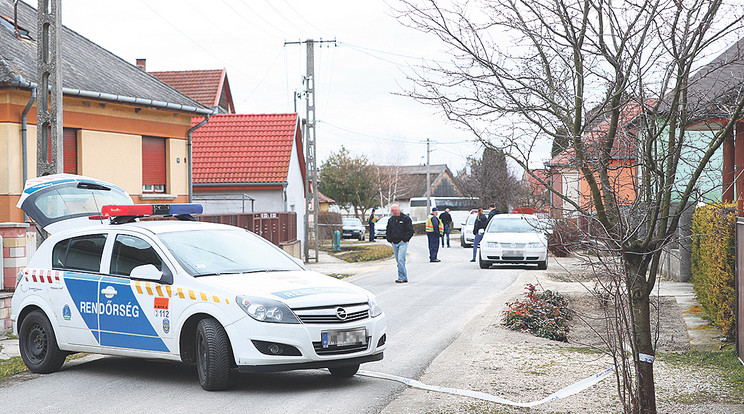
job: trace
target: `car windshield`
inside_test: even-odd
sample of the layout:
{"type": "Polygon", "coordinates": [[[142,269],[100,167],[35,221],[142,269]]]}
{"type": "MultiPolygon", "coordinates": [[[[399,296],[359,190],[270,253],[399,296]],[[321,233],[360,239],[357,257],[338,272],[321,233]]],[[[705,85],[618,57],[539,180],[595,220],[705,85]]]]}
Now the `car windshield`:
{"type": "Polygon", "coordinates": [[[471,225],[474,224],[475,220],[477,216],[477,214],[471,214],[468,218],[466,223],[467,225],[471,225]]]}
{"type": "Polygon", "coordinates": [[[193,276],[197,276],[275,271],[291,271],[302,270],[301,266],[280,250],[255,234],[242,230],[218,230],[210,229],[161,233],[159,237],[185,270],[193,276]]]}
{"type": "Polygon", "coordinates": [[[342,222],[343,226],[352,227],[361,227],[362,225],[361,220],[360,220],[356,218],[344,218],[342,222]]]}
{"type": "Polygon", "coordinates": [[[500,218],[496,215],[490,222],[487,228],[487,233],[534,233],[539,231],[526,220],[521,217],[500,218]]]}

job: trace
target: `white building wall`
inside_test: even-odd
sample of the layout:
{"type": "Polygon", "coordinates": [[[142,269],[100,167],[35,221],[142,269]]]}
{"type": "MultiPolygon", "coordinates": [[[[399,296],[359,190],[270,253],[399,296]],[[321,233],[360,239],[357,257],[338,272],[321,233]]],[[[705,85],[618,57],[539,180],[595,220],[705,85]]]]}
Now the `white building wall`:
{"type": "MultiPolygon", "coordinates": [[[[297,213],[297,239],[304,243],[305,227],[305,197],[304,182],[300,165],[299,157],[297,149],[297,142],[293,142],[288,174],[286,192],[286,200],[285,211],[293,211],[297,213]]],[[[295,135],[295,140],[298,138],[295,135]]]]}

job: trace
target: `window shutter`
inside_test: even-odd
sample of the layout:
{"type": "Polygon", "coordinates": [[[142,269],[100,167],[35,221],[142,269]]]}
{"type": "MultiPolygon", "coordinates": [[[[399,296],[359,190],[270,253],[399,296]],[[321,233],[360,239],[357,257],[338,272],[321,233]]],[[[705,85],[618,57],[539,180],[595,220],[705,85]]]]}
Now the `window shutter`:
{"type": "Polygon", "coordinates": [[[64,173],[73,174],[77,174],[77,130],[70,128],[63,128],[63,150],[64,164],[63,169],[64,173]]]}
{"type": "Polygon", "coordinates": [[[158,137],[151,137],[143,136],[142,141],[142,175],[143,185],[166,185],[165,146],[165,139],[158,137]]]}

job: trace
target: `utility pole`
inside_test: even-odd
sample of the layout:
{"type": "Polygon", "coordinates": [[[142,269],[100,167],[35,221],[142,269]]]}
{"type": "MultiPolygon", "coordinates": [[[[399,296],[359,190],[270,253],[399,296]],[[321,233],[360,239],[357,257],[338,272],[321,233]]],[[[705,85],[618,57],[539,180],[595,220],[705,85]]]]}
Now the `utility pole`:
{"type": "Polygon", "coordinates": [[[318,213],[319,209],[318,186],[318,174],[316,152],[316,127],[315,90],[314,57],[314,46],[317,44],[321,46],[325,43],[332,43],[336,46],[336,40],[318,40],[308,39],[304,41],[287,42],[283,45],[304,43],[306,47],[306,68],[305,89],[306,107],[305,133],[306,178],[305,189],[305,226],[304,249],[305,262],[309,262],[312,258],[318,263],[318,213]],[[309,244],[313,243],[314,257],[310,256],[309,244]]]}
{"type": "Polygon", "coordinates": [[[63,131],[62,88],[60,32],[61,34],[61,0],[39,0],[37,16],[37,67],[38,81],[37,118],[37,176],[49,175],[63,172],[63,147],[62,143],[63,131]]]}
{"type": "Polygon", "coordinates": [[[427,206],[427,210],[426,215],[431,214],[431,194],[430,171],[430,140],[428,137],[426,140],[426,177],[427,187],[426,194],[427,206]]]}

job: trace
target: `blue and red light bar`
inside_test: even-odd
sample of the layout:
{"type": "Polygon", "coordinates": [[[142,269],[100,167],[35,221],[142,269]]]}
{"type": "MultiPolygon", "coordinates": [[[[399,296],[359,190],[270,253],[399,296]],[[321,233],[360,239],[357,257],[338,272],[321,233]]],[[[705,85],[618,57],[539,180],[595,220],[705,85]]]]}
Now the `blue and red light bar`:
{"type": "Polygon", "coordinates": [[[131,205],[107,205],[102,207],[100,216],[91,217],[91,219],[96,219],[118,217],[160,216],[172,216],[199,214],[203,214],[203,206],[200,204],[166,204],[162,205],[152,204],[133,204],[131,205]]]}

